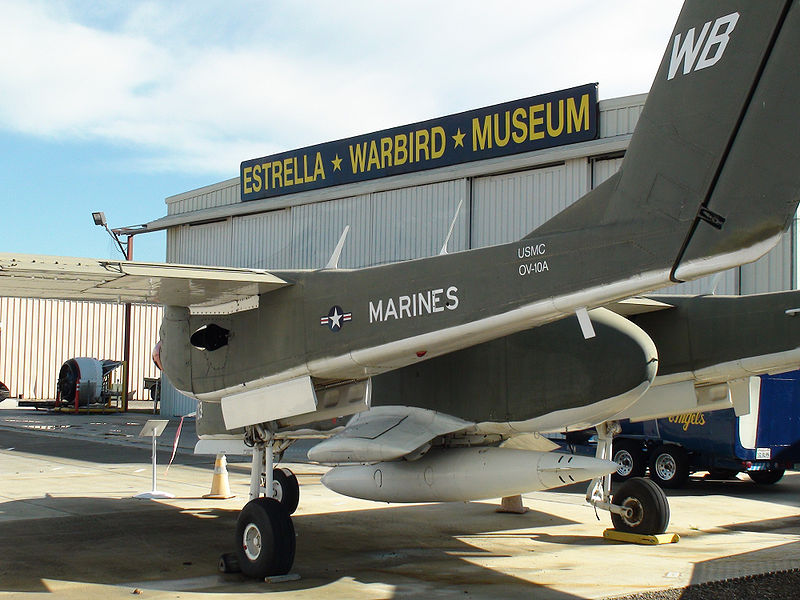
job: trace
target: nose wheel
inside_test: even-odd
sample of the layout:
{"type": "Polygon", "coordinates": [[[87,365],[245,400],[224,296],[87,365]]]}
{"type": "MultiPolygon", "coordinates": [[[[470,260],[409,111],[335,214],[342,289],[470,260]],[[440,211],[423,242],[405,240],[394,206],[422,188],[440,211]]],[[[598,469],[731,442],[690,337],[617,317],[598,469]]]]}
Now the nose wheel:
{"type": "Polygon", "coordinates": [[[275,499],[262,497],[249,501],[242,510],[237,521],[236,538],[237,542],[236,557],[241,572],[250,577],[262,579],[271,576],[288,574],[293,564],[295,553],[295,533],[291,517],[281,503],[275,499]]]}

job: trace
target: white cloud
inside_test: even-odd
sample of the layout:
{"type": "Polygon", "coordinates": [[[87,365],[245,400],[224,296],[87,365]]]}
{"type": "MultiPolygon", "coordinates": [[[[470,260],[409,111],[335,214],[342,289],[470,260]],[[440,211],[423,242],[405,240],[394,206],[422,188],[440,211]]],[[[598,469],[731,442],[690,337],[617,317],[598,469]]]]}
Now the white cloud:
{"type": "Polygon", "coordinates": [[[138,168],[235,175],[243,159],[428,118],[591,81],[600,81],[602,98],[647,90],[678,11],[679,2],[640,3],[630,0],[607,3],[574,0],[557,3],[433,3],[315,2],[230,4],[185,2],[91,5],[46,2],[19,4],[0,2],[0,36],[4,46],[0,62],[0,128],[40,136],[93,139],[136,147],[139,154],[138,168]]]}

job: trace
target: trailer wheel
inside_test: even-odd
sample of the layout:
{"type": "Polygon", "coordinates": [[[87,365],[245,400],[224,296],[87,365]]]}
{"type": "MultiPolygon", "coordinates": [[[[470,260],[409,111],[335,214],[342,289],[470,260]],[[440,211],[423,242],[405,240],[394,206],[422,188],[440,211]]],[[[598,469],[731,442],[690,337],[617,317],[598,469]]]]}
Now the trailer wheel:
{"type": "Polygon", "coordinates": [[[783,469],[769,469],[771,470],[757,471],[751,471],[747,473],[750,479],[755,483],[761,485],[769,485],[777,483],[783,476],[786,471],[783,469]]]}
{"type": "Polygon", "coordinates": [[[670,514],[668,501],[662,489],[651,480],[643,478],[632,478],[625,482],[613,496],[612,504],[628,508],[633,512],[628,517],[612,512],[611,517],[615,529],[619,531],[647,535],[657,535],[665,532],[669,522],[670,514]]]}
{"type": "Polygon", "coordinates": [[[612,460],[618,465],[617,471],[612,474],[612,479],[619,482],[626,481],[634,477],[643,477],[646,471],[647,465],[641,443],[635,440],[623,439],[613,442],[614,451],[612,460]]]}
{"type": "Polygon", "coordinates": [[[238,518],[236,530],[236,559],[243,574],[249,577],[261,579],[270,576],[287,574],[291,568],[294,560],[296,543],[293,523],[285,508],[276,499],[260,497],[250,501],[243,508],[238,518]]]}
{"type": "Polygon", "coordinates": [[[682,447],[671,444],[665,444],[657,448],[652,454],[650,465],[650,478],[663,488],[673,489],[682,487],[686,483],[689,474],[688,463],[688,458],[686,452],[682,447]]]}

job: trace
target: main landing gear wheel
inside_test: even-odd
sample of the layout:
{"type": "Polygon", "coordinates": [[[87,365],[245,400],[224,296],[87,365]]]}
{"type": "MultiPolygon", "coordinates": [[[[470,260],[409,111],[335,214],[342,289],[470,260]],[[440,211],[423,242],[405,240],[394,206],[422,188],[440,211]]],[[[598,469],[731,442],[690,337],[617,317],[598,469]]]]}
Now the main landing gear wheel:
{"type": "Polygon", "coordinates": [[[775,470],[753,471],[747,472],[748,476],[754,483],[762,485],[770,485],[778,482],[783,476],[786,470],[782,469],[773,469],[775,470]]]}
{"type": "Polygon", "coordinates": [[[658,447],[652,454],[652,458],[650,466],[650,478],[663,488],[673,489],[682,487],[686,482],[689,476],[688,459],[686,452],[682,447],[672,444],[666,444],[658,447]]]}
{"type": "Polygon", "coordinates": [[[612,460],[619,465],[617,471],[612,474],[612,480],[620,482],[626,481],[634,477],[643,477],[646,471],[647,465],[641,443],[633,440],[623,439],[614,442],[613,446],[614,452],[612,460]]]}
{"type": "Polygon", "coordinates": [[[282,505],[290,515],[296,511],[299,501],[299,484],[296,476],[291,470],[283,468],[273,468],[273,492],[272,497],[282,505]]]}
{"type": "Polygon", "coordinates": [[[271,576],[287,574],[293,565],[296,546],[295,532],[290,515],[278,500],[262,497],[249,501],[242,510],[237,521],[236,536],[236,559],[241,572],[249,577],[262,579],[271,576]]]}
{"type": "Polygon", "coordinates": [[[612,512],[611,517],[615,530],[643,535],[657,535],[665,532],[669,522],[670,514],[668,502],[663,490],[651,480],[643,478],[632,478],[625,482],[613,495],[612,504],[630,509],[631,514],[626,516],[612,512]]]}

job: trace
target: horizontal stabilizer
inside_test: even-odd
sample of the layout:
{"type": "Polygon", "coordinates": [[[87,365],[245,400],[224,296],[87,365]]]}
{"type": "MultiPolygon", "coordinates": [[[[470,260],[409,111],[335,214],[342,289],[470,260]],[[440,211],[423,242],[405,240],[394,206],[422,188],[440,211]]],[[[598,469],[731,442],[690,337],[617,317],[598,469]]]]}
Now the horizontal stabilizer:
{"type": "Polygon", "coordinates": [[[194,306],[210,306],[239,301],[275,290],[289,283],[263,270],[124,261],[100,260],[96,259],[0,253],[0,296],[158,304],[189,307],[194,306]]]}

